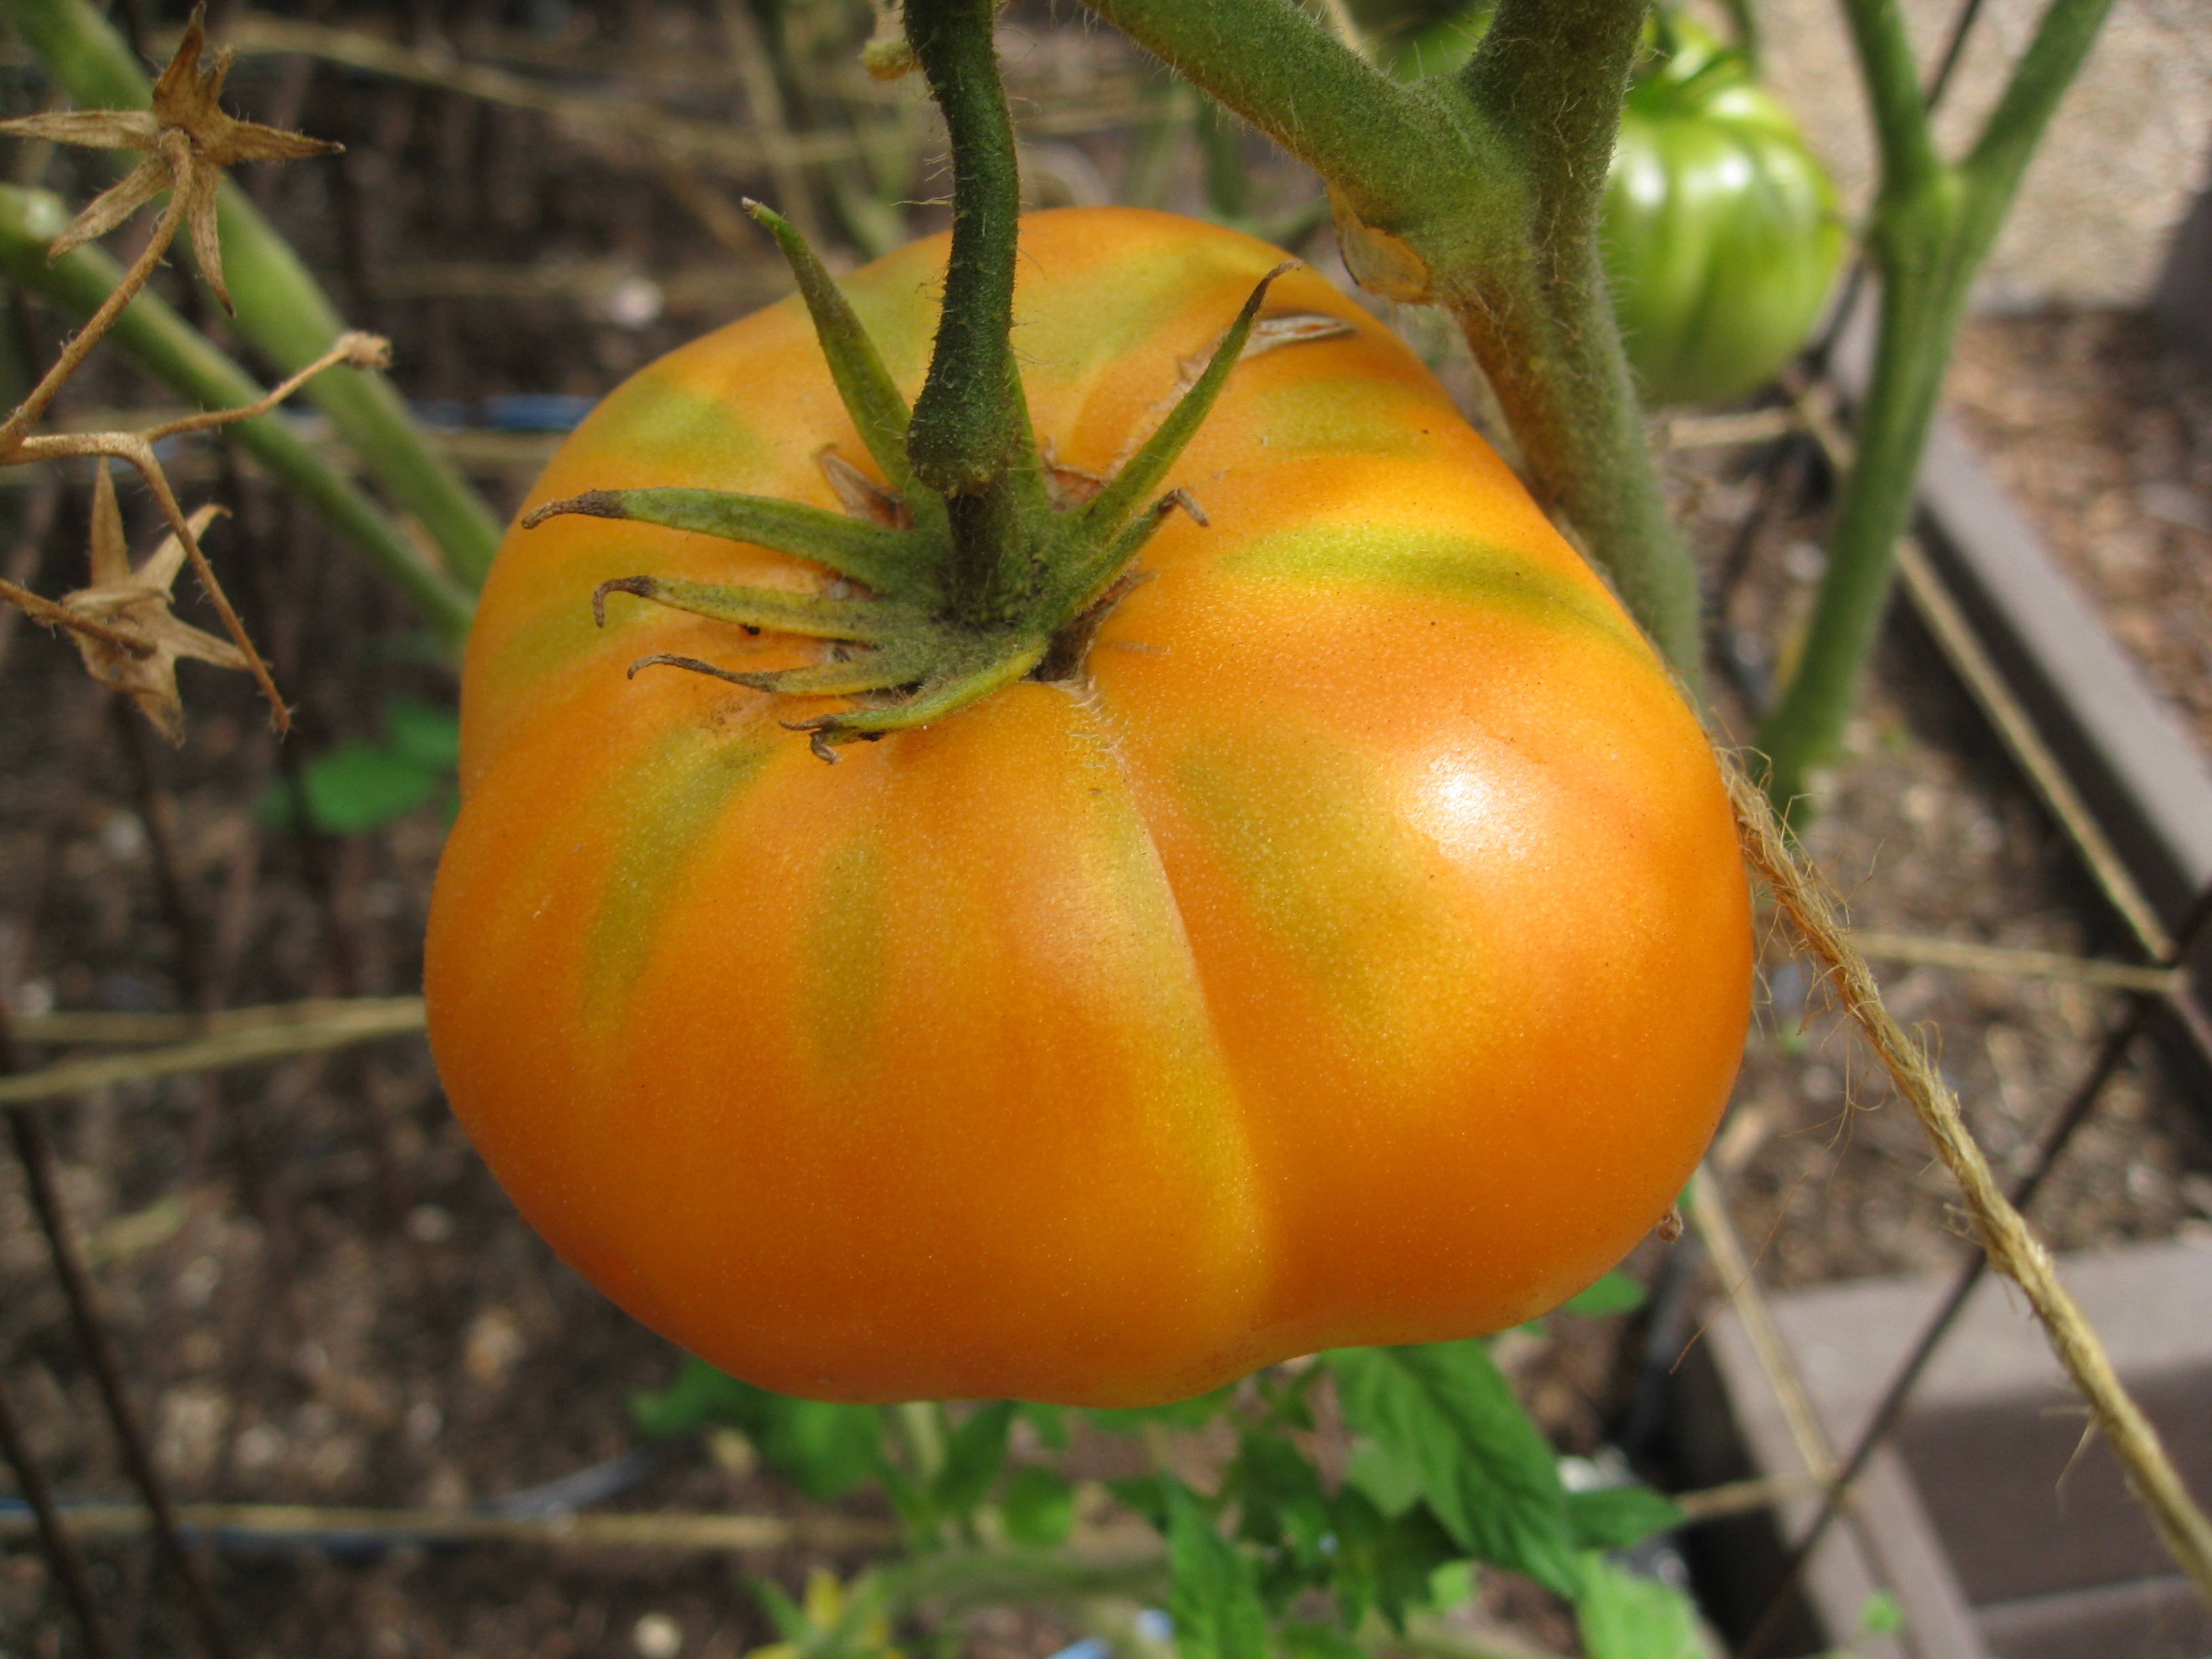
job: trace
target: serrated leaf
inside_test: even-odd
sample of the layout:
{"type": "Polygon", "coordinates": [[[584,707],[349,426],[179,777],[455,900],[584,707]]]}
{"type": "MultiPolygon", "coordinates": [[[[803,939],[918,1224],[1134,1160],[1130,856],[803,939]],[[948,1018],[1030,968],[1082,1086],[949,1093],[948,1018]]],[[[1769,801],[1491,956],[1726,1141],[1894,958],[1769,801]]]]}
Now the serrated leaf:
{"type": "Polygon", "coordinates": [[[979,1405],[947,1437],[945,1461],[933,1484],[933,1494],[940,1516],[963,1515],[981,1503],[999,1475],[1016,1406],[1010,1401],[997,1401],[979,1405]]]}
{"type": "Polygon", "coordinates": [[[1422,1472],[1415,1462],[1377,1441],[1364,1441],[1354,1448],[1346,1468],[1346,1480],[1370,1498],[1385,1516],[1401,1516],[1421,1500],[1424,1491],[1422,1472]]]}
{"type": "Polygon", "coordinates": [[[1268,1635],[1266,1614],[1249,1562],[1216,1531],[1210,1516],[1187,1487],[1170,1474],[1158,1476],[1165,1507],[1172,1584],[1170,1606],[1179,1659],[1267,1659],[1268,1635]]]}
{"type": "Polygon", "coordinates": [[[1567,1500],[1568,1516],[1575,1547],[1586,1550],[1625,1549],[1656,1533],[1679,1526],[1685,1521],[1681,1510],[1669,1499],[1650,1486],[1630,1485],[1569,1493],[1567,1500]]]}
{"type": "Polygon", "coordinates": [[[1583,1558],[1583,1587],[1576,1608],[1579,1634],[1588,1659],[1709,1659],[1710,1650],[1701,1632],[1695,1607],[1681,1592],[1662,1583],[1631,1572],[1594,1553],[1583,1558]]]}
{"type": "Polygon", "coordinates": [[[1645,1287],[1635,1279],[1616,1269],[1609,1272],[1578,1294],[1561,1304],[1558,1311],[1588,1316],[1599,1316],[1632,1310],[1642,1306],[1648,1297],[1645,1287]]]}
{"type": "Polygon", "coordinates": [[[1327,1564],[1325,1540],[1332,1536],[1333,1524],[1328,1497],[1317,1471],[1293,1444],[1281,1437],[1248,1431],[1240,1437],[1239,1454],[1224,1475],[1224,1493],[1239,1506],[1239,1535],[1255,1543],[1284,1547],[1305,1575],[1312,1576],[1327,1564]]]}
{"type": "Polygon", "coordinates": [[[1072,1529],[1074,1518],[1074,1492],[1071,1483],[1053,1470],[1032,1465],[1014,1468],[1007,1480],[1000,1506],[1006,1533],[1017,1543],[1043,1548],[1055,1547],[1064,1541],[1072,1529]]]}
{"type": "Polygon", "coordinates": [[[1460,1557],[1462,1551],[1425,1504],[1416,1504],[1398,1517],[1386,1516],[1360,1490],[1348,1484],[1339,1488],[1333,1504],[1334,1537],[1333,1587],[1344,1627],[1357,1630],[1370,1608],[1380,1613],[1394,1629],[1402,1631],[1407,1610],[1429,1603],[1437,1570],[1460,1557]]]}
{"type": "Polygon", "coordinates": [[[1509,1385],[1480,1341],[1340,1351],[1326,1356],[1337,1376],[1339,1398],[1347,1425],[1418,1468],[1425,1502],[1463,1548],[1485,1560],[1525,1574],[1571,1597],[1578,1582],[1565,1500],[1553,1449],[1515,1400],[1509,1385]]]}

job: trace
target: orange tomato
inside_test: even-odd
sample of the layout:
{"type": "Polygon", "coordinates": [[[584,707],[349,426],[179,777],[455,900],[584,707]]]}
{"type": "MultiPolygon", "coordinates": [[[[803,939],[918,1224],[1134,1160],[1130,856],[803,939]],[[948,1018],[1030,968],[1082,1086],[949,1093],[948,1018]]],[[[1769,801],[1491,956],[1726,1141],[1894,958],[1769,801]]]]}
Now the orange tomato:
{"type": "MultiPolygon", "coordinates": [[[[823,1400],[1008,1396],[1091,1406],[1161,1402],[1320,1347],[1461,1338],[1531,1317],[1596,1278],[1656,1221],[1693,1166],[1725,1101],[1748,1015],[1750,915],[1728,804],[1698,725],[1629,619],[1402,343],[1316,275],[1281,279],[1265,313],[1341,319],[1347,329],[1247,356],[1172,474],[1211,521],[1168,520],[1073,679],[1021,682],[937,723],[818,759],[781,722],[827,708],[633,660],[665,652],[756,669],[811,660],[822,648],[617,597],[594,628],[592,589],[633,574],[816,590],[825,573],[793,558],[643,524],[567,517],[507,537],[471,637],[463,698],[463,806],[437,882],[426,970],[432,1044],[454,1109],[517,1203],[564,1258],[648,1326],[754,1383],[823,1400]]],[[[1014,341],[1036,431],[1060,465],[1105,474],[1151,428],[1279,252],[1244,236],[1156,212],[1090,209],[1025,221],[1014,341]]],[[[532,504],[593,489],[687,484],[836,505],[817,452],[866,461],[796,298],[671,354],[610,396],[538,480],[532,504]]],[[[925,373],[946,243],[938,238],[856,271],[843,285],[909,398],[925,373]]]]}

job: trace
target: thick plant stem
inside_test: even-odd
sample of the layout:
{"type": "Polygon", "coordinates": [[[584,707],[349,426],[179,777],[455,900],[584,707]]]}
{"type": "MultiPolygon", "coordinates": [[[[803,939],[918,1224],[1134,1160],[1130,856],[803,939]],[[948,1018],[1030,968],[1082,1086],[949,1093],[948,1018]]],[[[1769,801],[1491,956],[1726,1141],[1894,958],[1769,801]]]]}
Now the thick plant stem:
{"type": "Polygon", "coordinates": [[[1460,87],[1486,116],[1523,171],[1518,235],[1469,283],[1448,282],[1443,294],[1513,424],[1535,486],[1588,542],[1627,603],[1677,672],[1695,685],[1700,663],[1699,600],[1693,564],[1669,519],[1603,279],[1595,234],[1613,143],[1642,27],[1644,8],[1633,0],[1504,0],[1480,47],[1459,76],[1460,87]]]}
{"type": "Polygon", "coordinates": [[[1883,288],[1875,371],[1860,417],[1856,459],[1838,503],[1826,550],[1829,563],[1795,672],[1785,691],[1762,721],[1753,745],[1768,758],[1768,795],[1786,820],[1805,793],[1808,770],[1832,753],[1840,740],[1888,595],[1897,542],[1907,527],[1914,506],[1919,459],[1933,419],[1943,371],[1968,284],[1954,272],[1915,270],[1899,260],[1883,288]]]}
{"type": "Polygon", "coordinates": [[[1700,669],[1695,568],[1669,520],[1601,272],[1594,234],[1610,148],[1644,10],[1641,0],[1504,0],[1480,50],[1459,76],[1405,87],[1373,68],[1290,0],[1087,0],[1092,9],[1320,172],[1331,186],[1348,262],[1364,284],[1389,298],[1446,305],[1495,388],[1524,452],[1535,491],[1571,526],[1682,680],[1695,686],[1700,669]]]}
{"type": "Polygon", "coordinates": [[[1910,524],[1919,463],[1952,345],[1976,273],[2001,228],[2030,155],[2110,9],[2111,0],[2052,0],[1967,161],[1954,167],[1936,155],[1895,0],[1844,0],[1882,153],[1882,177],[1868,243],[1882,282],[1876,361],[1860,416],[1858,453],[1840,494],[1824,579],[1795,675],[1753,739],[1768,761],[1767,793],[1784,816],[1802,800],[1808,773],[1835,752],[1887,596],[1896,543],[1910,524]]]}
{"type": "Polygon", "coordinates": [[[909,39],[947,122],[954,173],[951,245],[945,282],[945,304],[928,376],[915,406],[908,452],[918,477],[947,496],[981,492],[1004,477],[1020,439],[1016,403],[1008,386],[1013,360],[1010,346],[1019,190],[1013,131],[1000,85],[992,33],[993,0],[908,0],[904,14],[909,39]]]}
{"type": "MultiPolygon", "coordinates": [[[[471,588],[480,584],[500,539],[501,525],[475,490],[429,442],[390,381],[372,371],[338,368],[319,377],[305,393],[325,412],[397,504],[422,524],[457,574],[471,588]]],[[[319,358],[345,328],[339,313],[297,257],[234,183],[226,181],[219,195],[218,220],[224,268],[241,332],[282,371],[291,374],[319,358]]],[[[80,108],[144,108],[150,103],[151,84],[123,39],[88,0],[0,0],[0,10],[80,108]]]]}
{"type": "MultiPolygon", "coordinates": [[[[224,436],[244,447],[357,548],[418,610],[445,645],[458,648],[473,610],[472,596],[453,577],[431,562],[401,528],[277,417],[264,416],[238,422],[224,436]]],[[[114,289],[121,272],[98,248],[82,247],[49,263],[45,248],[68,216],[58,198],[0,185],[0,265],[17,283],[80,319],[91,315],[114,289]]],[[[205,408],[238,408],[258,400],[262,389],[239,367],[155,295],[141,292],[120,314],[106,336],[178,393],[205,408]]]]}
{"type": "Polygon", "coordinates": [[[950,584],[954,611],[973,624],[994,626],[1016,615],[1034,586],[1026,549],[1014,534],[1013,492],[1025,483],[1028,422],[1010,341],[1019,212],[1019,182],[1014,134],[1000,81],[993,30],[995,0],[905,0],[907,35],[947,123],[954,173],[953,219],[944,301],[931,366],[908,425],[906,450],[915,477],[947,500],[955,554],[950,584]]]}

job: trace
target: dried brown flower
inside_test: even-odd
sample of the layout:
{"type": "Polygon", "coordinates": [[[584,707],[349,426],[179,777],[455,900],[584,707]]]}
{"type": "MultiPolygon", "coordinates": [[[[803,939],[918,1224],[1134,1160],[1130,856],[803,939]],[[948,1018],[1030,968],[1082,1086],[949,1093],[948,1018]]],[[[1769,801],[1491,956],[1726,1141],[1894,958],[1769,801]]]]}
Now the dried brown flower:
{"type": "MultiPolygon", "coordinates": [[[[143,565],[132,570],[112,480],[104,459],[97,468],[90,536],[91,585],[62,598],[62,611],[101,625],[100,631],[70,630],[90,673],[101,684],[130,695],[168,742],[182,744],[185,724],[174,667],[179,658],[187,657],[250,672],[253,665],[234,643],[185,623],[171,613],[172,586],[185,560],[185,547],[174,533],[167,537],[143,565]]],[[[209,504],[192,514],[188,522],[196,539],[220,509],[209,504]]]]}
{"type": "Polygon", "coordinates": [[[207,68],[200,66],[205,43],[204,1],[194,10],[174,56],[155,85],[150,109],[141,111],[89,111],[40,114],[0,122],[0,132],[94,148],[146,151],[146,160],[89,204],[50,246],[52,258],[113,229],[162,191],[173,188],[185,198],[185,221],[201,270],[227,311],[234,310],[223,278],[216,213],[222,169],[239,161],[287,160],[337,151],[343,146],[231,117],[220,109],[218,95],[235,56],[235,48],[222,48],[207,68]]]}

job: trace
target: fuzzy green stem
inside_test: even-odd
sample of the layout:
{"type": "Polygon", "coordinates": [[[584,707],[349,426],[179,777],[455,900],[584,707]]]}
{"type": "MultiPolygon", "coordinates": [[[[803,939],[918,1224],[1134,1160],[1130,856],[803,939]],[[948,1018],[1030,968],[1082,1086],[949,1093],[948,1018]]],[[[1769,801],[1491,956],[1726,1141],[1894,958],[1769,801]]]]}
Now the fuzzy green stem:
{"type": "Polygon", "coordinates": [[[1953,167],[1935,152],[1915,66],[1893,0],[1844,0],[1881,150],[1882,176],[1868,243],[1883,283],[1875,363],[1860,415],[1858,453],[1840,493],[1824,578],[1796,674],[1753,740],[1769,760],[1768,796],[1785,815],[1801,799],[1810,771],[1832,756],[1839,743],[1887,593],[1897,543],[1910,522],[1921,454],[1940,394],[1942,376],[1975,276],[2001,228],[2028,160],[2110,9],[2112,0],[2053,0],[1965,164],[1953,167]]]}
{"type": "MultiPolygon", "coordinates": [[[[475,490],[430,443],[388,380],[374,372],[340,368],[318,377],[305,394],[323,410],[397,504],[419,521],[459,576],[471,587],[480,584],[500,540],[501,525],[475,490]]],[[[234,183],[226,181],[218,198],[218,218],[224,268],[241,333],[283,371],[294,373],[325,354],[345,326],[337,311],[290,248],[234,183]]],[[[125,40],[88,0],[0,0],[0,10],[80,108],[144,108],[150,103],[151,85],[125,40]]]]}
{"type": "Polygon", "coordinates": [[[1841,738],[1887,599],[1896,544],[1913,511],[1918,462],[1932,419],[1966,286],[1947,271],[1900,268],[1885,277],[1874,375],[1859,418],[1857,453],[1838,505],[1827,549],[1829,563],[1796,669],[1784,693],[1762,720],[1753,745],[1768,757],[1768,796],[1787,819],[1805,793],[1808,772],[1834,751],[1841,738]]]}
{"type": "Polygon", "coordinates": [[[907,447],[917,477],[947,497],[981,494],[1003,480],[1024,436],[1011,381],[1014,370],[1010,342],[1019,208],[1019,186],[1013,131],[1000,86],[993,37],[994,0],[907,0],[905,16],[908,37],[948,125],[954,173],[952,231],[942,315],[928,375],[913,412],[907,447]]]}
{"type": "Polygon", "coordinates": [[[1699,673],[1697,579],[1686,550],[1669,521],[1604,284],[1594,234],[1612,139],[1644,14],[1643,0],[1504,0],[1479,51],[1459,76],[1404,86],[1377,70],[1288,0],[1087,0],[1091,8],[1322,173],[1351,218],[1350,236],[1373,235],[1404,254],[1390,297],[1443,303],[1459,322],[1521,441],[1535,491],[1574,528],[1678,674],[1694,687],[1699,673]]]}
{"type": "MultiPolygon", "coordinates": [[[[413,541],[362,493],[274,415],[264,415],[228,426],[223,435],[250,453],[344,537],[418,609],[443,642],[457,648],[468,627],[474,601],[466,589],[427,560],[413,541]]],[[[96,247],[81,247],[49,264],[45,249],[68,217],[59,200],[47,193],[0,185],[0,264],[17,283],[80,319],[90,315],[113,289],[122,273],[115,263],[96,247]]],[[[153,294],[142,291],[120,314],[107,336],[179,394],[207,408],[235,408],[256,402],[263,392],[246,373],[153,294]]]]}

